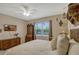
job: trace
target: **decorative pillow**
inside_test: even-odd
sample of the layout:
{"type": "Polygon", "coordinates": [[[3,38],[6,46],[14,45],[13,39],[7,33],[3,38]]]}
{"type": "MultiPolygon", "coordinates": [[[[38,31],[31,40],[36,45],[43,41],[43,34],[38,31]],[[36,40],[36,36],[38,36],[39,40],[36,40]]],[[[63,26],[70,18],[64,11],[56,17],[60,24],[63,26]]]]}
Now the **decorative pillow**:
{"type": "Polygon", "coordinates": [[[69,41],[70,45],[73,45],[79,43],[77,42],[73,39],[72,39],[70,40],[69,41]]]}
{"type": "Polygon", "coordinates": [[[60,55],[66,55],[68,53],[69,47],[69,39],[66,34],[62,33],[64,34],[60,34],[58,37],[57,42],[57,53],[60,55]]]}
{"type": "Polygon", "coordinates": [[[57,39],[53,39],[52,38],[51,43],[52,50],[56,50],[57,46],[57,39]]]}
{"type": "Polygon", "coordinates": [[[77,42],[73,39],[71,39],[70,42],[70,46],[68,54],[71,55],[79,55],[79,43],[77,42]]]}
{"type": "Polygon", "coordinates": [[[78,44],[70,45],[69,53],[67,54],[72,55],[79,55],[79,42],[78,44]]]}

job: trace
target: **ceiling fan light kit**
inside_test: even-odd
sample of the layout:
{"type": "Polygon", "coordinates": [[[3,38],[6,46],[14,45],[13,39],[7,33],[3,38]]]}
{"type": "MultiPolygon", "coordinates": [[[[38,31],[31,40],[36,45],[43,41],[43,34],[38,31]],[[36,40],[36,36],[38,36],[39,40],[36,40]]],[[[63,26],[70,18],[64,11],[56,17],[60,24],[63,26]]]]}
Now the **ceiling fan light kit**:
{"type": "Polygon", "coordinates": [[[24,12],[23,15],[26,16],[30,16],[32,14],[24,12]]]}
{"type": "Polygon", "coordinates": [[[21,13],[25,16],[29,16],[33,14],[36,9],[31,9],[30,6],[27,6],[21,5],[21,9],[23,12],[21,13]]]}

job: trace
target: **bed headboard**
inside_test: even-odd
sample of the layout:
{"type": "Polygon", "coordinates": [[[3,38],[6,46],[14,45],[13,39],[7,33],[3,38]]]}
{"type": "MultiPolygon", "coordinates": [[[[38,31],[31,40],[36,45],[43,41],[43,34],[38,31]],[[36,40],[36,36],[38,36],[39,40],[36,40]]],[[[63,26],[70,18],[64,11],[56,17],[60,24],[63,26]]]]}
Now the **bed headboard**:
{"type": "Polygon", "coordinates": [[[79,28],[75,29],[71,29],[70,31],[70,35],[71,39],[73,39],[77,42],[79,42],[79,28]]]}

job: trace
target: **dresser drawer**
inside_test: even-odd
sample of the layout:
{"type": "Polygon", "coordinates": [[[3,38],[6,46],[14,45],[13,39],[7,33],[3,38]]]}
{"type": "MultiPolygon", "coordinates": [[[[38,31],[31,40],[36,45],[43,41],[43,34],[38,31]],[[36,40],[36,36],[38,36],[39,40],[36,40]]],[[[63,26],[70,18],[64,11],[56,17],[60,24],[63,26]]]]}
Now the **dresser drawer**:
{"type": "Polygon", "coordinates": [[[1,44],[2,46],[1,50],[2,49],[4,50],[10,48],[11,44],[12,43],[8,40],[3,40],[1,44]]]}
{"type": "Polygon", "coordinates": [[[0,50],[5,50],[15,46],[20,44],[20,38],[12,38],[10,39],[0,40],[0,50]]]}

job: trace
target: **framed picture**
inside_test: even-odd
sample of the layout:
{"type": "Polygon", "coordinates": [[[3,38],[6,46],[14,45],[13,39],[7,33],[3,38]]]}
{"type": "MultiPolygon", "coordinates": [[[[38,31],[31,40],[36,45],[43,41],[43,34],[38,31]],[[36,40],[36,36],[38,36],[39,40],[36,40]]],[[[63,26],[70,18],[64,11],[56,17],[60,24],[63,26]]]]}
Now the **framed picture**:
{"type": "Polygon", "coordinates": [[[5,24],[4,27],[4,31],[16,31],[17,29],[16,25],[11,25],[5,24]]]}

